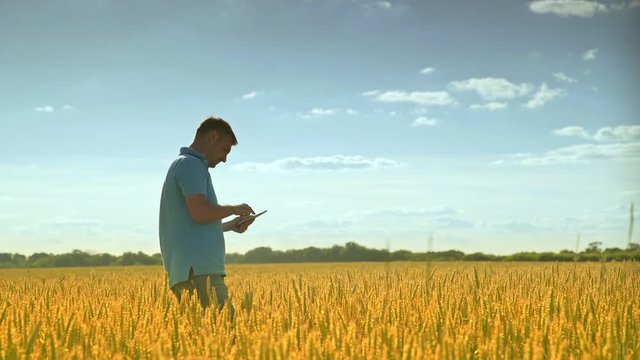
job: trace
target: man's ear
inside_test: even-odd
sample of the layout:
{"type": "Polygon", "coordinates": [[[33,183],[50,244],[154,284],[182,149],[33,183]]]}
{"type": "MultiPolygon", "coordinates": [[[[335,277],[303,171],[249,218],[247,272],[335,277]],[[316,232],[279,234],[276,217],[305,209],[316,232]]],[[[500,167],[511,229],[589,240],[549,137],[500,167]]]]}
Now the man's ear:
{"type": "Polygon", "coordinates": [[[220,136],[219,132],[216,130],[212,131],[211,131],[208,137],[210,144],[213,144],[217,142],[220,136]]]}

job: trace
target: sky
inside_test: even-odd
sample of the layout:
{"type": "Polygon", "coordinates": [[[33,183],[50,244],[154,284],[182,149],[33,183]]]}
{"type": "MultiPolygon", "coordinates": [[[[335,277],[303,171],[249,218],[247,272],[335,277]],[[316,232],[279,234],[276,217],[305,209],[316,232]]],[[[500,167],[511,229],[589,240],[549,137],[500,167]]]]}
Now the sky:
{"type": "MultiPolygon", "coordinates": [[[[351,241],[370,247],[419,251],[456,249],[468,252],[507,254],[522,251],[551,251],[583,249],[591,242],[602,242],[603,247],[627,247],[630,202],[640,203],[640,46],[640,0],[608,2],[575,0],[401,1],[332,0],[216,1],[26,1],[0,0],[0,252],[68,252],[76,249],[117,254],[127,251],[159,252],[158,217],[160,194],[166,171],[181,147],[190,145],[198,125],[206,116],[219,116],[231,123],[239,141],[225,163],[209,170],[221,204],[249,203],[256,211],[268,210],[245,234],[225,233],[227,252],[244,252],[262,245],[282,250],[312,246],[327,247],[351,241]]],[[[632,241],[640,243],[640,229],[636,229],[632,241]]]]}

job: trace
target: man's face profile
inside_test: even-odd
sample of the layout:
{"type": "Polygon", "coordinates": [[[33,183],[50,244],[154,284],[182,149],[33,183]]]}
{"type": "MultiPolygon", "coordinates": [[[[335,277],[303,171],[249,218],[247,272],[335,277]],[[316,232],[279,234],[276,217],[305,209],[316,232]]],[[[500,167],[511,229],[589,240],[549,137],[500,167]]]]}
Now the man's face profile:
{"type": "Polygon", "coordinates": [[[207,156],[209,163],[209,167],[214,168],[218,163],[222,162],[226,162],[227,156],[230,152],[233,145],[233,141],[231,137],[227,135],[221,134],[217,131],[213,131],[208,135],[209,141],[209,150],[207,156]]]}

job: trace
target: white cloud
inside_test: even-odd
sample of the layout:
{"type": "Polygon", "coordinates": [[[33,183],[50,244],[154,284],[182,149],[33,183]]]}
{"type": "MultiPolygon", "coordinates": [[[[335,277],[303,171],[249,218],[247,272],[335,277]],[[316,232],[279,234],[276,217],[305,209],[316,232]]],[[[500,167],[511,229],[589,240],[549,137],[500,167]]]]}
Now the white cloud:
{"type": "Polygon", "coordinates": [[[590,139],[591,135],[583,128],[579,126],[568,126],[563,128],[554,130],[553,134],[560,136],[567,137],[577,137],[585,139],[590,139]]]}
{"type": "Polygon", "coordinates": [[[363,95],[368,96],[374,96],[375,100],[380,102],[395,103],[405,102],[412,103],[422,106],[446,105],[455,104],[455,100],[445,91],[427,92],[418,91],[410,92],[395,90],[394,91],[378,92],[368,92],[363,95]]]}
{"type": "Polygon", "coordinates": [[[618,141],[622,142],[635,141],[640,141],[640,125],[623,125],[621,126],[609,127],[605,127],[600,129],[593,135],[593,139],[600,142],[613,142],[618,141]]]}
{"type": "Polygon", "coordinates": [[[73,106],[69,105],[64,105],[63,108],[65,110],[72,110],[73,108],[73,106]]]}
{"type": "Polygon", "coordinates": [[[253,91],[246,94],[242,95],[242,100],[249,100],[254,99],[262,95],[263,93],[260,91],[253,91]]]}
{"type": "Polygon", "coordinates": [[[553,74],[553,75],[555,79],[562,82],[573,83],[577,82],[577,79],[573,78],[570,77],[561,72],[553,74]]]}
{"type": "Polygon", "coordinates": [[[404,165],[403,163],[384,158],[376,158],[368,159],[361,156],[333,155],[335,156],[324,156],[303,158],[295,157],[285,158],[265,163],[249,162],[238,164],[232,167],[235,171],[277,171],[300,170],[318,170],[322,171],[349,170],[362,170],[399,167],[404,165]]]}
{"type": "Polygon", "coordinates": [[[422,69],[421,69],[420,73],[423,74],[427,75],[432,73],[436,70],[434,68],[430,67],[426,67],[422,69]]]}
{"type": "Polygon", "coordinates": [[[540,87],[538,91],[529,102],[527,102],[524,106],[531,109],[539,108],[548,102],[554,99],[565,95],[565,90],[557,88],[556,89],[552,89],[547,86],[544,82],[540,87]]]}
{"type": "Polygon", "coordinates": [[[359,113],[358,111],[350,108],[348,108],[344,111],[349,115],[358,115],[359,113]]]}
{"type": "Polygon", "coordinates": [[[590,61],[596,58],[598,50],[599,49],[595,48],[587,51],[583,54],[582,59],[585,61],[590,61]]]}
{"type": "Polygon", "coordinates": [[[632,9],[640,6],[640,0],[635,0],[627,1],[621,0],[624,2],[618,2],[612,3],[609,5],[609,9],[619,11],[623,11],[628,9],[632,9]]]}
{"type": "Polygon", "coordinates": [[[482,109],[492,111],[494,111],[507,108],[509,104],[505,103],[495,102],[489,102],[491,103],[483,104],[472,104],[469,109],[482,109]]]}
{"type": "Polygon", "coordinates": [[[363,93],[362,95],[366,97],[370,96],[374,96],[380,93],[380,91],[378,90],[373,90],[364,92],[363,93]]]}
{"type": "Polygon", "coordinates": [[[476,92],[483,98],[488,100],[501,99],[509,99],[525,95],[532,90],[532,85],[524,83],[520,84],[514,84],[503,78],[472,78],[461,81],[450,82],[449,87],[457,91],[466,91],[471,90],[476,92]]]}
{"type": "Polygon", "coordinates": [[[607,12],[607,6],[596,1],[584,0],[541,0],[539,1],[534,1],[529,3],[529,8],[532,12],[540,14],[553,14],[562,17],[576,16],[581,17],[593,17],[598,12],[607,12]]]}
{"type": "Polygon", "coordinates": [[[314,118],[328,116],[335,114],[336,110],[334,109],[316,108],[314,108],[305,113],[299,114],[301,116],[305,118],[314,118]]]}
{"type": "Polygon", "coordinates": [[[619,161],[628,160],[635,161],[640,160],[640,141],[633,143],[593,144],[587,144],[575,145],[552,150],[540,155],[530,154],[516,154],[503,159],[492,162],[495,165],[514,164],[535,166],[574,163],[588,163],[604,161],[619,161]]]}
{"type": "Polygon", "coordinates": [[[46,106],[39,107],[35,107],[34,110],[38,112],[42,112],[51,113],[55,111],[54,108],[48,105],[44,105],[46,106]]]}
{"type": "Polygon", "coordinates": [[[582,138],[599,142],[625,142],[640,141],[640,125],[619,125],[621,126],[609,127],[604,127],[599,129],[592,135],[586,130],[579,126],[569,126],[559,129],[554,130],[553,134],[561,136],[582,138]]]}
{"type": "Polygon", "coordinates": [[[435,119],[424,117],[426,116],[421,116],[417,118],[416,118],[412,124],[411,126],[415,127],[422,126],[434,126],[439,123],[439,121],[435,119]]]}
{"type": "Polygon", "coordinates": [[[388,1],[378,1],[376,4],[379,8],[384,9],[390,9],[392,8],[392,4],[388,1]]]}

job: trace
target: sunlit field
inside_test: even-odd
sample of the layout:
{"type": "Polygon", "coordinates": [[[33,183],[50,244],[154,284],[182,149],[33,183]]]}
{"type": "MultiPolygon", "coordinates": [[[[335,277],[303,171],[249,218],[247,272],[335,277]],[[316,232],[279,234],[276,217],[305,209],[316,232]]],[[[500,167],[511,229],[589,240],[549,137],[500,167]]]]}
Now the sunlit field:
{"type": "Polygon", "coordinates": [[[227,283],[237,314],[232,322],[225,311],[201,310],[194,297],[180,306],[167,288],[162,267],[119,267],[28,270],[0,270],[0,358],[96,358],[246,358],[403,359],[426,358],[510,358],[514,359],[605,358],[640,359],[640,266],[636,263],[545,264],[469,263],[333,263],[325,264],[229,265],[227,283]]]}

